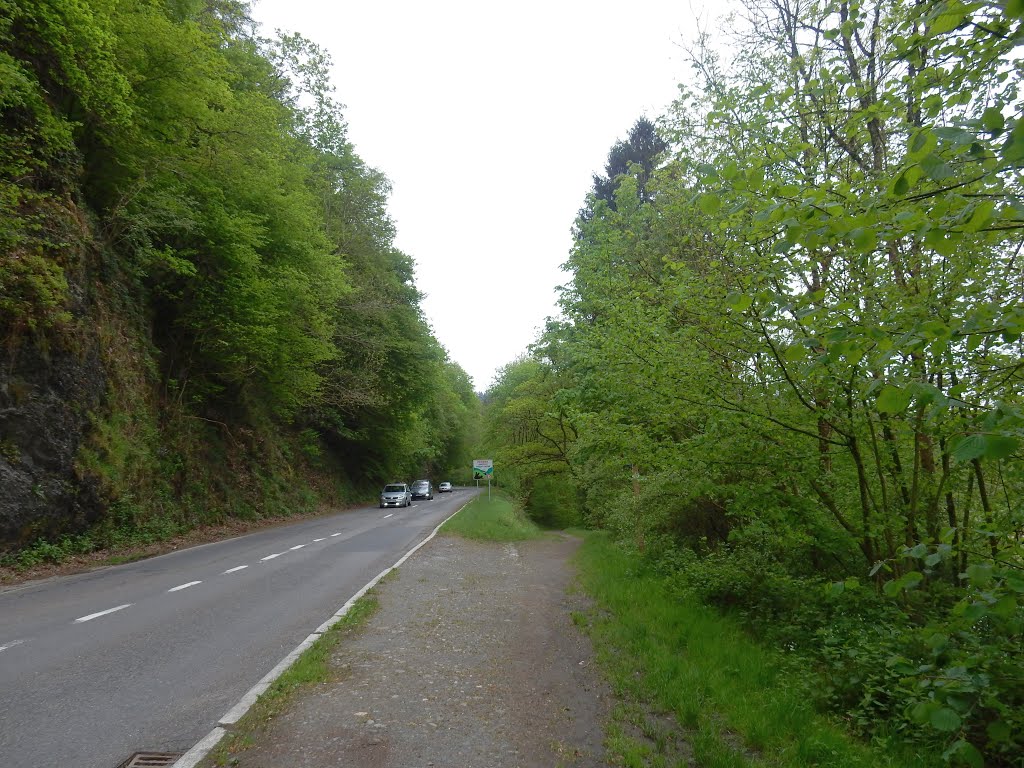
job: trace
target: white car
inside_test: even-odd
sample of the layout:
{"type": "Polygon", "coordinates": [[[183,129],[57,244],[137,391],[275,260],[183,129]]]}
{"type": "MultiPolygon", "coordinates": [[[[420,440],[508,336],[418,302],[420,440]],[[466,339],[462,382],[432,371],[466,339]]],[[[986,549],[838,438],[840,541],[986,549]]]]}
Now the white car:
{"type": "Polygon", "coordinates": [[[452,484],[446,481],[438,485],[438,493],[445,492],[451,492],[453,489],[452,484]]]}

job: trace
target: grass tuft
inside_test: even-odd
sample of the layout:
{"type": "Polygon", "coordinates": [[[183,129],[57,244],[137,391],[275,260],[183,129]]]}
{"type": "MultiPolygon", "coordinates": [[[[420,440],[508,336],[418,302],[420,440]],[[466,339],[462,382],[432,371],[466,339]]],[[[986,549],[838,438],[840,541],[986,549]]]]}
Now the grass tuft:
{"type": "Polygon", "coordinates": [[[329,681],[331,677],[330,656],[338,642],[348,633],[361,626],[379,607],[377,597],[369,594],[357,600],[344,617],[316,640],[257,700],[236,726],[200,764],[204,768],[211,766],[232,766],[239,762],[238,755],[254,744],[256,734],[265,730],[271,721],[284,711],[297,692],[312,685],[329,681]]]}
{"type": "Polygon", "coordinates": [[[599,662],[617,696],[629,706],[619,707],[608,732],[607,747],[618,765],[686,765],[691,755],[696,766],[732,768],[767,765],[788,768],[824,766],[831,768],[921,768],[937,764],[934,756],[883,751],[861,743],[837,724],[816,712],[806,692],[812,684],[809,672],[797,667],[780,653],[762,647],[748,637],[736,623],[712,609],[666,590],[663,578],[614,545],[604,533],[587,532],[577,556],[582,586],[593,598],[596,606],[588,623],[574,620],[591,635],[599,662]],[[662,744],[673,738],[686,739],[689,749],[663,750],[662,744]]]}
{"type": "Polygon", "coordinates": [[[540,537],[544,534],[537,525],[527,518],[523,511],[501,493],[493,493],[490,501],[484,496],[479,496],[468,504],[442,527],[441,532],[458,535],[469,539],[504,542],[526,540],[540,537]]]}

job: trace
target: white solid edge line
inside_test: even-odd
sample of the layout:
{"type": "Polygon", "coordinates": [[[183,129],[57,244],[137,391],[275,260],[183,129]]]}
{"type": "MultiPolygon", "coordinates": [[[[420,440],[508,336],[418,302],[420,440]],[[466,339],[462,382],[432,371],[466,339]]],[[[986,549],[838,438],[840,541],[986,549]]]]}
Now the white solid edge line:
{"type": "Polygon", "coordinates": [[[193,581],[168,589],[167,591],[168,593],[183,590],[188,588],[202,583],[202,581],[193,581]]]}
{"type": "Polygon", "coordinates": [[[119,606],[99,612],[91,614],[75,619],[73,623],[82,623],[93,620],[93,619],[125,609],[132,606],[134,604],[124,604],[119,606]]]}
{"type": "Polygon", "coordinates": [[[173,764],[172,768],[193,768],[216,746],[226,733],[226,729],[219,727],[215,727],[211,732],[188,751],[173,764]]]}
{"type": "Polygon", "coordinates": [[[288,654],[249,691],[245,694],[241,700],[218,721],[219,726],[228,726],[236,724],[262,694],[294,663],[296,659],[320,637],[320,633],[312,633],[288,654]]]}
{"type": "MultiPolygon", "coordinates": [[[[236,724],[251,707],[259,697],[324,631],[343,617],[357,600],[376,585],[383,577],[402,564],[413,554],[436,536],[441,527],[465,507],[464,504],[434,528],[428,536],[411,549],[392,566],[381,572],[355,594],[331,617],[282,660],[249,691],[218,722],[218,726],[236,724]]],[[[217,744],[227,731],[222,727],[215,727],[208,735],[174,763],[172,768],[194,768],[217,744]]]]}

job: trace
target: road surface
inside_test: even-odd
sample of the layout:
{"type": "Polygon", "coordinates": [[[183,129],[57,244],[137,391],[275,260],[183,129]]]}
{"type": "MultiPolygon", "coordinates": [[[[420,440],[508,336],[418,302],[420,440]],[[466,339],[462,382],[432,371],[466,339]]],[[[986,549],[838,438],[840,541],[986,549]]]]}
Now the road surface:
{"type": "Polygon", "coordinates": [[[79,768],[115,768],[135,752],[184,752],[209,732],[218,719],[278,662],[373,577],[393,563],[475,493],[466,488],[400,509],[366,508],[271,529],[130,564],[0,590],[0,764],[6,768],[40,768],[63,765],[79,768]]]}

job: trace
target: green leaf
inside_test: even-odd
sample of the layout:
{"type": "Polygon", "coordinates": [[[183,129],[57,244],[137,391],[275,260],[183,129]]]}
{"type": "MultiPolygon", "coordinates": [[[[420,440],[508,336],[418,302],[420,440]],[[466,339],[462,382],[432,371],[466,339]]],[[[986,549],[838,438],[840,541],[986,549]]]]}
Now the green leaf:
{"type": "Polygon", "coordinates": [[[994,434],[986,436],[986,450],[984,456],[999,459],[1006,458],[1015,453],[1018,447],[1018,440],[1012,436],[994,434]]]}
{"type": "Polygon", "coordinates": [[[935,135],[946,142],[952,144],[955,149],[964,146],[968,146],[976,142],[977,138],[975,134],[962,128],[951,126],[947,127],[939,127],[934,129],[935,135]]]}
{"type": "Polygon", "coordinates": [[[1018,604],[1015,595],[1006,595],[998,600],[991,608],[992,613],[1005,619],[1012,618],[1016,612],[1018,604]]]}
{"type": "Polygon", "coordinates": [[[1007,163],[1014,164],[1024,159],[1024,119],[1018,118],[1015,122],[1012,130],[1000,150],[1003,160],[1007,163]]]}
{"type": "Polygon", "coordinates": [[[719,211],[721,207],[721,200],[717,195],[711,194],[705,194],[700,197],[699,202],[699,206],[704,213],[708,215],[713,215],[719,211]]]}
{"type": "Polygon", "coordinates": [[[967,436],[955,443],[951,452],[951,456],[959,461],[968,461],[982,457],[1000,459],[1006,458],[1014,454],[1019,446],[1019,441],[1015,437],[999,434],[978,433],[967,436]]]}
{"type": "Polygon", "coordinates": [[[796,362],[805,358],[806,356],[806,349],[803,345],[797,344],[793,344],[786,348],[783,353],[783,358],[790,362],[796,362]]]}
{"type": "MultiPolygon", "coordinates": [[[[922,725],[929,721],[930,715],[936,708],[935,702],[930,701],[919,702],[910,709],[909,716],[912,722],[922,725]]],[[[887,662],[887,666],[893,667],[892,658],[887,662]]]]}
{"type": "MultiPolygon", "coordinates": [[[[1002,132],[1005,128],[1005,119],[1000,108],[993,106],[984,110],[981,121],[984,128],[991,133],[996,135],[1002,132]]],[[[1024,5],[1024,0],[1022,0],[1022,5],[1024,5]]]]}
{"type": "Polygon", "coordinates": [[[998,742],[1008,742],[1012,735],[1012,729],[1004,720],[995,720],[986,727],[986,732],[991,741],[998,742]]]}
{"type": "Polygon", "coordinates": [[[933,153],[922,159],[920,165],[927,176],[933,180],[939,182],[956,176],[956,171],[937,155],[933,153]]]}
{"type": "Polygon", "coordinates": [[[897,414],[902,412],[909,406],[911,399],[911,394],[908,390],[892,385],[885,385],[883,388],[876,401],[876,408],[880,413],[897,414]]]}
{"type": "Polygon", "coordinates": [[[864,252],[873,251],[877,245],[877,236],[874,228],[864,227],[859,227],[851,231],[850,236],[855,247],[864,252]]]}
{"type": "Polygon", "coordinates": [[[981,202],[976,206],[970,218],[963,228],[966,232],[976,232],[981,230],[991,222],[995,218],[996,204],[993,200],[986,200],[981,202]]]}
{"type": "Polygon", "coordinates": [[[928,555],[925,559],[925,564],[929,567],[933,567],[939,563],[942,558],[941,554],[937,553],[933,553],[928,555]]]}
{"type": "Polygon", "coordinates": [[[731,292],[726,297],[725,302],[729,307],[735,311],[742,312],[750,308],[753,302],[753,298],[751,296],[737,292],[731,292]]]}
{"type": "Polygon", "coordinates": [[[956,29],[962,25],[968,20],[969,14],[968,8],[961,2],[957,0],[953,0],[947,3],[942,13],[938,14],[934,21],[929,27],[927,31],[929,36],[935,36],[947,33],[956,29]]]}
{"type": "Polygon", "coordinates": [[[987,564],[975,564],[968,567],[965,573],[972,586],[983,588],[992,582],[993,575],[993,569],[991,565],[987,564]]]}
{"type": "Polygon", "coordinates": [[[930,130],[923,128],[910,136],[908,147],[908,154],[907,159],[910,161],[919,161],[929,154],[938,144],[937,136],[930,130]]]}
{"type": "Polygon", "coordinates": [[[954,756],[972,768],[984,768],[984,758],[980,752],[971,744],[965,740],[960,739],[942,754],[943,760],[948,764],[952,764],[954,756]]]}
{"type": "Polygon", "coordinates": [[[902,589],[914,589],[923,581],[924,577],[922,573],[915,571],[909,571],[896,581],[900,583],[902,589]]]}
{"type": "Polygon", "coordinates": [[[947,707],[942,707],[930,713],[929,721],[935,729],[945,732],[954,732],[960,729],[962,722],[961,716],[953,710],[947,707]]]}
{"type": "Polygon", "coordinates": [[[987,442],[985,436],[981,434],[972,434],[958,441],[953,445],[951,455],[955,460],[966,462],[980,457],[985,454],[987,442]]]}
{"type": "Polygon", "coordinates": [[[901,591],[914,589],[922,582],[924,577],[922,573],[915,571],[911,571],[896,579],[888,582],[883,585],[883,593],[890,597],[898,595],[901,591]]]}

